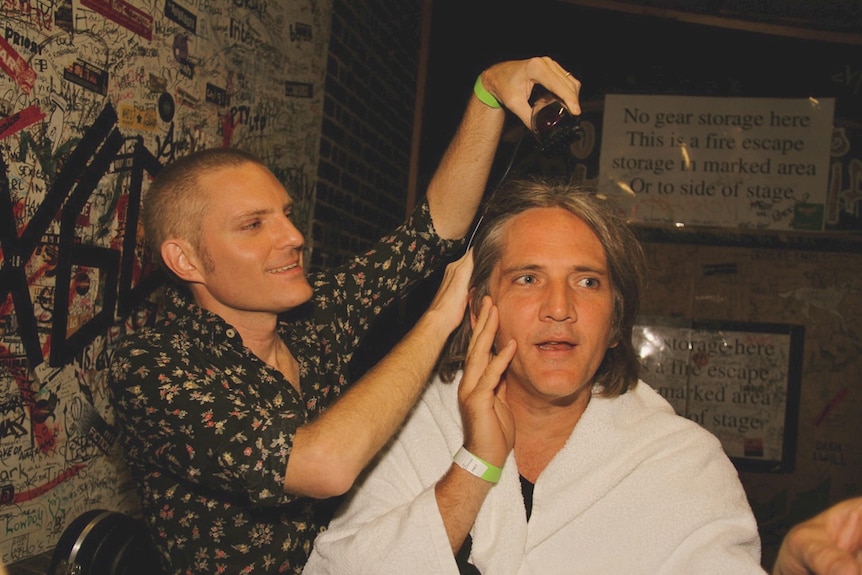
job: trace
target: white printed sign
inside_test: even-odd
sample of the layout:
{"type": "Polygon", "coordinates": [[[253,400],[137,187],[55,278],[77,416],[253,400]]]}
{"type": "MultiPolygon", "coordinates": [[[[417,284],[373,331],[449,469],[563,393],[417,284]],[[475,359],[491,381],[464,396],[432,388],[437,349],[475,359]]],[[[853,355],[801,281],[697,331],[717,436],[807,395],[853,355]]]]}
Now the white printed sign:
{"type": "Polygon", "coordinates": [[[782,230],[796,229],[822,230],[829,172],[829,158],[833,121],[834,99],[812,99],[734,98],[649,95],[606,95],[605,100],[599,173],[599,191],[621,200],[635,222],[681,226],[704,226],[782,230]]]}

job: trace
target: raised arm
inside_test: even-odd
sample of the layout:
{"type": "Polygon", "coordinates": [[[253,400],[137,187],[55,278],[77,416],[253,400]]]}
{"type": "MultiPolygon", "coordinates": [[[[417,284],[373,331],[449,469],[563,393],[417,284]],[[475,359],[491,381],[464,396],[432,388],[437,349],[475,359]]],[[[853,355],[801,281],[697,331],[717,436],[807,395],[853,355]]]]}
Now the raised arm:
{"type": "MultiPolygon", "coordinates": [[[[285,475],[284,488],[286,492],[315,497],[328,497],[346,492],[364,467],[394,433],[420,394],[451,331],[460,323],[466,304],[466,289],[472,265],[472,255],[448,269],[442,285],[430,307],[398,345],[316,421],[300,427],[296,432],[285,475]]],[[[505,118],[504,110],[480,101],[474,92],[458,130],[429,186],[427,198],[435,229],[441,238],[453,239],[465,236],[481,201],[505,118]]],[[[577,97],[580,84],[552,59],[543,57],[499,63],[481,73],[481,83],[486,91],[485,102],[497,101],[518,116],[527,126],[530,122],[531,109],[528,101],[534,85],[538,83],[558,95],[574,114],[580,113],[577,97]]]]}
{"type": "Polygon", "coordinates": [[[505,109],[511,110],[529,129],[531,122],[531,108],[528,100],[535,85],[540,84],[558,96],[574,115],[580,114],[579,94],[580,82],[549,57],[536,57],[530,59],[497,63],[480,74],[481,85],[503,107],[493,107],[481,101],[474,91],[458,129],[429,185],[427,197],[436,231],[444,239],[456,239],[466,235],[476,213],[485,189],[505,120],[505,109]]]}
{"type": "Polygon", "coordinates": [[[289,493],[324,498],[346,493],[361,471],[396,431],[419,396],[449,335],[461,321],[466,306],[467,286],[472,270],[472,252],[468,252],[458,260],[448,265],[437,294],[427,310],[399,343],[386,356],[316,420],[297,429],[285,475],[284,490],[289,493]]]}
{"type": "Polygon", "coordinates": [[[484,303],[475,326],[464,376],[468,381],[458,386],[437,380],[426,391],[422,401],[381,457],[347,498],[327,530],[317,538],[303,575],[351,575],[377,573],[428,573],[456,575],[459,571],[453,549],[460,548],[492,484],[452,464],[452,450],[464,440],[457,404],[464,395],[470,396],[471,412],[463,418],[468,437],[483,436],[474,441],[468,438],[465,442],[469,448],[496,465],[501,466],[512,446],[512,427],[502,398],[495,394],[502,373],[514,353],[514,343],[506,346],[496,356],[490,353],[499,318],[489,299],[484,303]],[[441,501],[440,488],[449,490],[441,501]],[[493,411],[500,408],[499,419],[493,411]]]}
{"type": "MultiPolygon", "coordinates": [[[[516,350],[515,341],[509,342],[495,355],[492,351],[498,326],[498,314],[489,297],[485,297],[468,348],[463,377],[459,385],[458,395],[464,429],[464,446],[469,456],[500,469],[513,447],[515,436],[514,421],[506,402],[504,385],[501,379],[516,350]]],[[[488,480],[454,462],[436,485],[435,492],[437,503],[453,552],[457,553],[471,529],[482,505],[496,479],[488,480]]]]}

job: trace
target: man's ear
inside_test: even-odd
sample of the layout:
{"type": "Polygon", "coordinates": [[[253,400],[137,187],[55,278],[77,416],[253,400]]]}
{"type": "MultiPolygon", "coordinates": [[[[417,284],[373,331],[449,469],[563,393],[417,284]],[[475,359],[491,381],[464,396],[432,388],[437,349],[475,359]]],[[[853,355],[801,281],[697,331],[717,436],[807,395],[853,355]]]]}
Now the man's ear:
{"type": "Polygon", "coordinates": [[[474,310],[474,296],[476,288],[474,287],[469,290],[468,295],[468,308],[470,319],[471,329],[475,328],[478,318],[478,314],[479,310],[474,310]]]}
{"type": "Polygon", "coordinates": [[[192,283],[197,283],[202,281],[202,271],[200,263],[194,251],[188,242],[178,239],[169,239],[162,244],[161,251],[162,258],[166,266],[181,280],[192,283]]]}

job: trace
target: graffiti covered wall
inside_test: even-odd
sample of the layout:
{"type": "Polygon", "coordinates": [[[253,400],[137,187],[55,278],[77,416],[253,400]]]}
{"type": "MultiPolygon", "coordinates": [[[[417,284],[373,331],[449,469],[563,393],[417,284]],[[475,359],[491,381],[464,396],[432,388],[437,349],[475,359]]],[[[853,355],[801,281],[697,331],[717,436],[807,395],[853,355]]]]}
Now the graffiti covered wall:
{"type": "Polygon", "coordinates": [[[152,294],[159,283],[142,240],[138,214],[151,177],[170,160],[201,148],[227,146],[243,148],[260,156],[298,200],[297,221],[309,226],[317,166],[331,0],[0,0],[0,557],[7,564],[51,549],[64,528],[79,514],[93,508],[132,510],[137,506],[121,463],[106,392],[106,366],[116,340],[152,319],[158,304],[152,294]]]}

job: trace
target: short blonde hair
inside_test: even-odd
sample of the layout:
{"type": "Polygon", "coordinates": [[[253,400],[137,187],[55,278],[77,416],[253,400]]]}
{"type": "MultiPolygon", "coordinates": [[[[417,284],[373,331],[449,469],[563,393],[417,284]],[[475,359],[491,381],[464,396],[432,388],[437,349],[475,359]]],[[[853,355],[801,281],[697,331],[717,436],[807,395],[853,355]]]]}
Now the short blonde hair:
{"type": "Polygon", "coordinates": [[[199,224],[208,209],[208,196],[200,186],[200,176],[208,172],[250,163],[266,167],[257,157],[245,151],[228,148],[212,148],[195,152],[174,161],[160,170],[151,184],[144,198],[142,218],[147,241],[160,266],[170,273],[161,256],[161,245],[171,237],[189,241],[207,266],[212,267],[212,261],[201,237],[199,224]]]}

